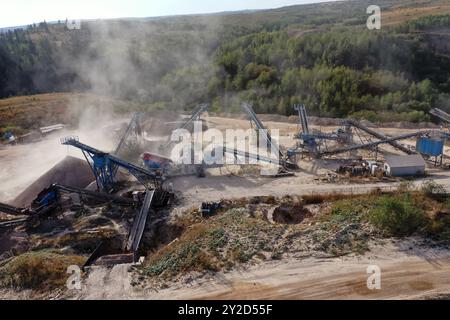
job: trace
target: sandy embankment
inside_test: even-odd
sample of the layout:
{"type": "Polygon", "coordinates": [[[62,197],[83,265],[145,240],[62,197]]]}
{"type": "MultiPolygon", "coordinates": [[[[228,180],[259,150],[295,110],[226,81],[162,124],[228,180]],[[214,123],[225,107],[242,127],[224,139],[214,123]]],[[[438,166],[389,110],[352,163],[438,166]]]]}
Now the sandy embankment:
{"type": "Polygon", "coordinates": [[[450,297],[450,250],[439,249],[413,244],[414,240],[390,241],[382,245],[373,245],[370,252],[363,256],[349,256],[338,258],[301,258],[292,257],[278,261],[263,262],[248,268],[240,268],[228,273],[219,273],[199,279],[194,278],[187,282],[170,284],[168,289],[156,290],[150,286],[146,289],[136,289],[130,285],[131,273],[127,273],[127,266],[117,266],[112,269],[98,269],[92,272],[84,283],[83,290],[70,297],[77,299],[413,299],[450,297]],[[367,269],[368,265],[378,265],[381,270],[381,290],[370,291],[367,287],[367,269]]]}

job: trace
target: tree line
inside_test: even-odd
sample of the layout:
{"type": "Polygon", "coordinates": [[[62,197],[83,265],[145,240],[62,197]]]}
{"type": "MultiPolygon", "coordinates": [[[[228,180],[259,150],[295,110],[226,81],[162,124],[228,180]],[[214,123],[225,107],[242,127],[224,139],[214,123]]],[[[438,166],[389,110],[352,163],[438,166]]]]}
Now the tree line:
{"type": "Polygon", "coordinates": [[[294,115],[291,105],[305,102],[311,114],[334,117],[354,116],[375,120],[395,120],[424,121],[429,120],[427,113],[431,107],[450,108],[450,56],[434,50],[429,38],[423,35],[423,31],[450,27],[450,15],[426,17],[381,31],[369,31],[353,25],[311,30],[300,35],[292,34],[291,29],[274,22],[255,27],[232,25],[220,28],[215,25],[189,22],[136,22],[122,21],[93,23],[75,31],[68,31],[65,23],[51,24],[44,23],[0,34],[0,97],[50,92],[79,91],[90,91],[140,103],[148,109],[190,109],[200,102],[211,101],[213,111],[234,111],[242,100],[253,101],[255,112],[294,115]]]}

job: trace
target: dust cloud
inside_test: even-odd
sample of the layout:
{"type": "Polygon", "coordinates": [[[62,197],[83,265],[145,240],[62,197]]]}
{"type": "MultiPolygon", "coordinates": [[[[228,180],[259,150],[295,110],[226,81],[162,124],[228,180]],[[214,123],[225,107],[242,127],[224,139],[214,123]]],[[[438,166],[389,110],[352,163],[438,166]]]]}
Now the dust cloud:
{"type": "Polygon", "coordinates": [[[115,147],[117,143],[120,130],[122,124],[126,123],[129,119],[125,117],[121,118],[111,116],[105,116],[98,110],[88,109],[80,115],[80,124],[78,128],[64,130],[56,132],[46,137],[41,141],[33,143],[10,146],[0,148],[0,161],[2,165],[0,167],[0,202],[9,202],[30,185],[42,175],[68,156],[84,159],[80,150],[69,146],[65,146],[61,144],[61,139],[70,136],[76,136],[84,143],[106,152],[112,151],[115,147]]]}
{"type": "Polygon", "coordinates": [[[84,159],[79,149],[61,145],[60,139],[67,136],[78,136],[81,142],[107,152],[114,150],[120,135],[133,112],[155,110],[147,106],[156,101],[171,101],[150,116],[161,114],[158,120],[147,119],[147,138],[158,140],[163,123],[167,121],[180,121],[179,113],[187,106],[191,107],[200,102],[194,93],[197,87],[206,87],[211,73],[211,52],[217,44],[218,34],[223,30],[219,18],[204,20],[199,16],[197,24],[190,28],[184,29],[183,24],[163,23],[150,23],[146,21],[95,21],[83,24],[81,30],[68,31],[67,36],[71,38],[72,47],[61,47],[58,72],[76,75],[75,80],[66,86],[73,92],[80,92],[99,97],[107,97],[106,101],[91,105],[74,98],[69,105],[73,126],[45,137],[42,141],[14,146],[0,146],[0,202],[9,202],[41,176],[68,156],[84,159]],[[177,89],[177,70],[185,70],[189,75],[189,86],[177,89]],[[178,40],[173,44],[156,45],[160,42],[168,41],[167,33],[178,40]],[[111,104],[111,100],[123,101],[120,110],[111,104]],[[172,114],[160,112],[161,109],[172,110],[172,114]],[[196,67],[196,72],[192,72],[192,66],[196,67]]]}

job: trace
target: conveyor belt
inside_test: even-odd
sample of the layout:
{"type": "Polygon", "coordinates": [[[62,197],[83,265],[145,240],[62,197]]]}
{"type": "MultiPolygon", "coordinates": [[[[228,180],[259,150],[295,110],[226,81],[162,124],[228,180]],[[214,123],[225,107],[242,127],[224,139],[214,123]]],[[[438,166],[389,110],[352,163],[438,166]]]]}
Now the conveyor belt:
{"type": "Polygon", "coordinates": [[[406,147],[396,142],[396,140],[393,140],[389,137],[381,133],[367,127],[355,120],[351,119],[345,121],[349,124],[383,141],[387,141],[386,142],[384,142],[389,144],[395,148],[402,151],[407,154],[413,154],[416,153],[410,150],[406,147]]]}
{"type": "Polygon", "coordinates": [[[430,133],[432,131],[422,131],[420,132],[412,133],[399,136],[379,141],[377,141],[365,144],[355,145],[350,146],[333,150],[327,150],[319,153],[320,156],[325,156],[334,155],[351,151],[362,149],[369,149],[373,147],[375,147],[382,144],[391,143],[389,142],[400,140],[407,139],[419,136],[430,133]]]}
{"type": "Polygon", "coordinates": [[[153,203],[155,194],[155,190],[147,190],[143,204],[139,213],[135,218],[128,240],[127,245],[127,250],[132,252],[136,252],[138,250],[145,228],[149,212],[152,206],[152,201],[153,203]]]}
{"type": "Polygon", "coordinates": [[[435,108],[431,110],[430,109],[430,113],[435,116],[448,123],[450,123],[450,115],[444,111],[438,108],[435,108]]]}
{"type": "Polygon", "coordinates": [[[0,204],[0,212],[2,212],[11,215],[21,215],[28,214],[29,212],[27,209],[14,207],[7,204],[1,203],[0,204]]]}

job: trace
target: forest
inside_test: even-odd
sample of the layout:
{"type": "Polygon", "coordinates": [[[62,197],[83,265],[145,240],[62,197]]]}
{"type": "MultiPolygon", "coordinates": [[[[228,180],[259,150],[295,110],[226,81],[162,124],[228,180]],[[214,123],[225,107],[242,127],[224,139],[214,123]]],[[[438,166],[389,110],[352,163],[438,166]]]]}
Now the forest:
{"type": "MultiPolygon", "coordinates": [[[[292,104],[305,103],[311,115],[364,118],[373,121],[429,121],[429,108],[439,107],[450,112],[450,14],[434,14],[406,20],[378,30],[367,30],[366,23],[365,0],[353,5],[339,4],[298,6],[251,13],[178,17],[161,19],[139,19],[83,22],[81,30],[69,30],[65,21],[50,23],[44,22],[19,29],[0,33],[0,98],[49,92],[88,92],[137,103],[145,110],[159,109],[190,110],[200,102],[211,102],[213,111],[235,111],[242,100],[251,101],[256,112],[293,115],[292,104]]],[[[402,0],[407,6],[411,1],[402,0]]],[[[385,0],[386,6],[393,3],[385,0]]]]}

